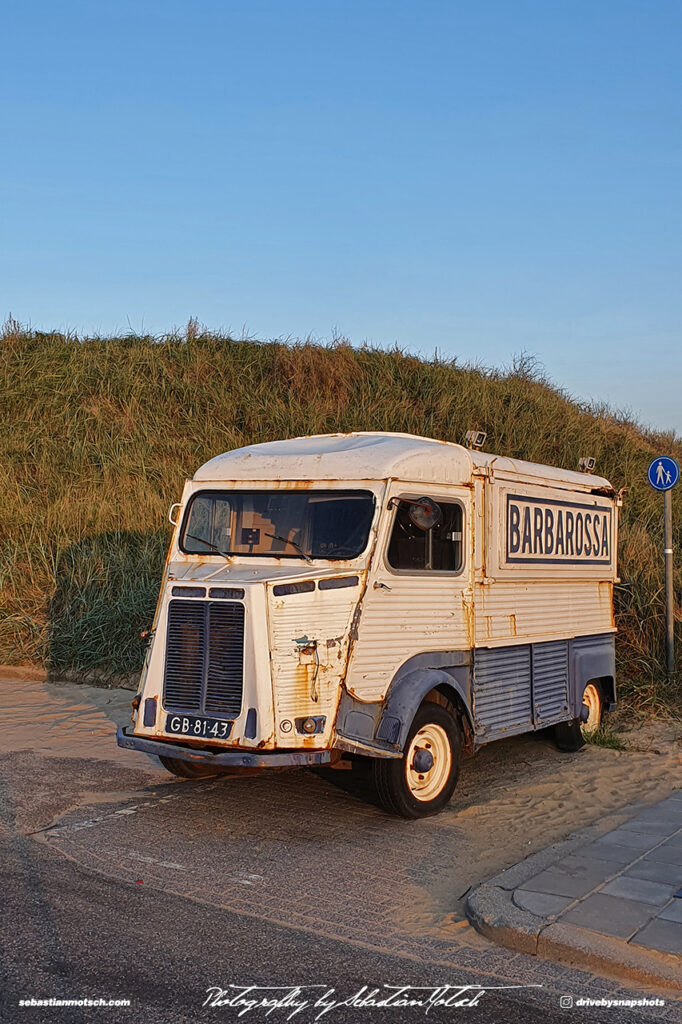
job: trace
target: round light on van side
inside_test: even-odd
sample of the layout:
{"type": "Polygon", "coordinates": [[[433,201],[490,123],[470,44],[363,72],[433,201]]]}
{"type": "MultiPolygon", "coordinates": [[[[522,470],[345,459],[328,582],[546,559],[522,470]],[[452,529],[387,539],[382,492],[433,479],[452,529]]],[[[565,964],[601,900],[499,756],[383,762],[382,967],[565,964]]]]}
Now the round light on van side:
{"type": "Polygon", "coordinates": [[[429,497],[425,496],[409,503],[408,510],[408,514],[412,523],[420,529],[426,531],[438,526],[442,520],[443,514],[441,507],[429,497]]]}
{"type": "Polygon", "coordinates": [[[301,723],[301,727],[305,733],[310,734],[314,734],[317,730],[317,723],[315,719],[316,718],[308,717],[301,723]]]}
{"type": "Polygon", "coordinates": [[[280,726],[280,730],[284,733],[289,733],[292,729],[292,722],[286,719],[281,721],[280,726]]]}

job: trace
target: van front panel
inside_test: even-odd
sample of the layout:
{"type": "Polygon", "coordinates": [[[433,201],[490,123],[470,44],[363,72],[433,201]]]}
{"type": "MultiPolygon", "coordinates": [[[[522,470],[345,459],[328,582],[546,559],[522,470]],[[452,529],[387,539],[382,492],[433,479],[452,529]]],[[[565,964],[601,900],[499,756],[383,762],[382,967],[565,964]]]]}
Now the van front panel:
{"type": "Polygon", "coordinates": [[[341,691],[341,683],[345,676],[352,619],[365,585],[366,571],[306,579],[290,585],[268,584],[268,610],[275,721],[278,745],[285,748],[301,746],[302,736],[296,721],[307,717],[322,718],[321,731],[324,737],[331,736],[341,691]]]}

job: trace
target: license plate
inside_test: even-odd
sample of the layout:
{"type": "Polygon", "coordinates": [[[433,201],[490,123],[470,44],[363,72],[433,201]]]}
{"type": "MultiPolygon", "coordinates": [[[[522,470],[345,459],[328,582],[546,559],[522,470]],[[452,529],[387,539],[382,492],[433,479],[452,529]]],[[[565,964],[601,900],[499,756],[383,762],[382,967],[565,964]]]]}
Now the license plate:
{"type": "Polygon", "coordinates": [[[202,718],[178,715],[167,715],[165,731],[170,734],[215,739],[224,739],[229,737],[232,725],[231,721],[218,720],[209,718],[202,718]]]}

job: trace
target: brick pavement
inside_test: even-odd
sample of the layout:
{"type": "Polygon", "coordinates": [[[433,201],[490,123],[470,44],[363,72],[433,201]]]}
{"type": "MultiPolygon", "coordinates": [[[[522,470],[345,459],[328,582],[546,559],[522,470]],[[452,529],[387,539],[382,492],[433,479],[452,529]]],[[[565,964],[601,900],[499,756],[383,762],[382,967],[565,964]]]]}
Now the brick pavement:
{"type": "MultiPolygon", "coordinates": [[[[457,890],[456,864],[462,829],[438,819],[410,822],[399,821],[316,778],[287,773],[266,786],[260,778],[231,782],[228,800],[223,782],[169,785],[143,799],[70,811],[42,835],[47,843],[80,864],[104,874],[230,910],[416,960],[476,971],[481,976],[507,983],[541,983],[547,993],[588,993],[596,997],[637,993],[619,983],[565,967],[494,946],[467,925],[457,890]]],[[[679,1007],[672,1003],[657,1015],[659,1020],[682,1020],[679,1007]]]]}

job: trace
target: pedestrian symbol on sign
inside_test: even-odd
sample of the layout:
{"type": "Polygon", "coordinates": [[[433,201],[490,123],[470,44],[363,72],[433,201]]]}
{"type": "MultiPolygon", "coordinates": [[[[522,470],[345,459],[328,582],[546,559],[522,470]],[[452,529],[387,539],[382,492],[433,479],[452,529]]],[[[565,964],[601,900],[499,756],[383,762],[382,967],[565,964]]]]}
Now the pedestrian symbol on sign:
{"type": "Polygon", "coordinates": [[[653,460],[649,467],[648,474],[648,479],[651,486],[660,491],[665,491],[669,490],[677,484],[680,476],[680,469],[678,464],[674,458],[663,456],[653,460]]]}

